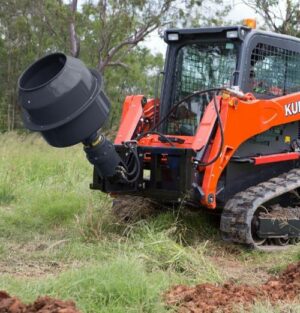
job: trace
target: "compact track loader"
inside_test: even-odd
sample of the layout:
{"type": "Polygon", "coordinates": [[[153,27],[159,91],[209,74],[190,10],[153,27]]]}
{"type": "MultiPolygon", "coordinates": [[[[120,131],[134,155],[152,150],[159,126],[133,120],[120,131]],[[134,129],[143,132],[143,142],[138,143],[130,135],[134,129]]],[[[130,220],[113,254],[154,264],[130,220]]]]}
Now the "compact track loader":
{"type": "Polygon", "coordinates": [[[87,69],[80,60],[58,53],[50,54],[32,64],[19,78],[19,95],[25,125],[28,129],[40,132],[49,144],[56,147],[65,147],[82,142],[88,159],[94,165],[93,188],[116,196],[127,195],[144,197],[160,203],[177,204],[184,200],[186,204],[202,209],[219,210],[221,215],[221,231],[225,240],[244,244],[257,249],[267,250],[297,242],[300,235],[300,40],[289,36],[256,30],[246,26],[185,29],[170,29],[165,32],[164,40],[168,44],[160,99],[148,99],[143,95],[131,95],[126,97],[117,135],[113,145],[100,131],[109,114],[110,104],[104,92],[101,75],[97,71],[87,69]]]}

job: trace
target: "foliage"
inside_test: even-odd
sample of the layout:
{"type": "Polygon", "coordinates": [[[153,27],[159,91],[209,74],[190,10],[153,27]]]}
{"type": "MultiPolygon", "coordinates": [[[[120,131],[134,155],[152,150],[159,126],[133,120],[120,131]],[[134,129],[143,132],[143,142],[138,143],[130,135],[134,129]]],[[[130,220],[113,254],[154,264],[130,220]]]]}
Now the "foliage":
{"type": "Polygon", "coordinates": [[[177,11],[174,7],[175,0],[131,0],[121,1],[117,0],[113,1],[101,0],[97,2],[86,2],[82,8],[81,18],[77,25],[78,33],[81,42],[80,49],[89,55],[89,59],[93,60],[94,65],[99,71],[103,72],[107,66],[127,67],[123,60],[132,50],[141,41],[149,34],[160,26],[165,24],[164,20],[166,13],[172,19],[177,11]]]}
{"type": "Polygon", "coordinates": [[[147,48],[138,47],[123,59],[128,66],[126,67],[120,67],[116,68],[112,67],[108,67],[104,73],[105,83],[105,89],[107,94],[112,101],[112,109],[110,115],[109,128],[118,125],[118,121],[122,109],[122,105],[126,95],[135,94],[143,94],[150,98],[155,96],[155,84],[158,74],[163,67],[163,58],[162,54],[152,55],[147,48]]]}
{"type": "Polygon", "coordinates": [[[300,4],[298,0],[287,0],[283,1],[279,0],[252,0],[248,1],[244,1],[244,3],[253,9],[262,17],[265,24],[267,28],[275,32],[300,37],[300,4]]]}
{"type": "Polygon", "coordinates": [[[198,1],[194,0],[190,1],[190,5],[187,5],[185,9],[180,9],[180,14],[183,18],[179,19],[178,23],[170,23],[174,26],[187,27],[192,27],[215,26],[224,26],[231,23],[226,21],[225,18],[233,7],[226,1],[220,0],[204,0],[198,1]],[[184,17],[188,16],[188,18],[184,17]]]}
{"type": "Polygon", "coordinates": [[[66,21],[65,16],[67,12],[66,8],[62,5],[55,1],[47,0],[36,1],[28,0],[24,0],[20,1],[16,0],[2,0],[0,8],[0,46],[1,65],[0,78],[0,112],[1,130],[11,130],[20,127],[19,108],[17,104],[17,80],[22,71],[35,59],[48,52],[60,50],[65,51],[67,47],[66,35],[63,30],[66,26],[66,21]]]}

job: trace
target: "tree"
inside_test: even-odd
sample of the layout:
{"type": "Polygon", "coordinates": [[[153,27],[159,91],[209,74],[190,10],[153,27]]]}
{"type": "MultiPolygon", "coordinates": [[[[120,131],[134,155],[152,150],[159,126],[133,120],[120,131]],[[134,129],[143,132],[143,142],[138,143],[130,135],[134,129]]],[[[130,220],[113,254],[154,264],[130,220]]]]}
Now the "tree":
{"type": "Polygon", "coordinates": [[[73,55],[74,46],[75,48],[80,40],[82,48],[88,54],[94,53],[89,58],[102,74],[108,66],[127,67],[123,60],[132,50],[152,32],[167,25],[172,27],[183,26],[214,25],[220,24],[220,17],[225,15],[229,11],[229,6],[223,6],[222,0],[205,0],[199,1],[191,0],[187,1],[167,0],[99,0],[98,2],[90,1],[83,4],[82,9],[81,20],[77,19],[76,28],[75,25],[75,13],[77,5],[77,0],[71,0],[70,6],[73,17],[70,22],[72,50],[73,55]],[[214,3],[214,16],[211,14],[206,6],[210,6],[214,3]]]}
{"type": "Polygon", "coordinates": [[[232,7],[231,5],[227,4],[222,0],[204,0],[198,1],[194,0],[189,2],[179,11],[179,17],[180,17],[177,21],[173,22],[173,26],[188,27],[221,26],[232,23],[224,19],[231,9],[232,7]]]}
{"type": "Polygon", "coordinates": [[[17,79],[26,66],[36,59],[48,52],[60,50],[66,50],[66,40],[68,37],[65,30],[67,26],[65,17],[68,12],[60,1],[42,0],[38,1],[26,0],[21,1],[15,0],[2,0],[0,8],[0,37],[2,40],[0,45],[1,61],[0,83],[1,83],[0,115],[1,129],[12,130],[21,126],[19,107],[17,101],[17,79]]]}
{"type": "Polygon", "coordinates": [[[151,53],[147,48],[137,47],[122,60],[128,66],[124,67],[112,67],[108,66],[105,71],[105,90],[112,102],[112,108],[110,116],[110,120],[108,125],[111,129],[112,125],[117,125],[118,120],[122,109],[122,105],[126,96],[132,94],[143,94],[149,97],[155,97],[155,86],[158,72],[163,68],[163,57],[161,54],[153,55],[151,53]]]}
{"type": "Polygon", "coordinates": [[[275,32],[300,37],[300,4],[299,0],[251,0],[249,1],[244,1],[244,3],[250,7],[262,17],[265,24],[267,28],[275,32]]]}
{"type": "Polygon", "coordinates": [[[77,8],[77,4],[78,4],[77,0],[73,0],[70,4],[70,9],[71,13],[70,20],[69,29],[70,43],[71,47],[70,48],[70,52],[73,57],[78,57],[80,53],[80,41],[76,33],[75,26],[76,16],[77,8]]]}
{"type": "MultiPolygon", "coordinates": [[[[99,0],[97,3],[93,2],[88,2],[82,5],[82,21],[78,21],[76,27],[76,33],[72,35],[73,39],[71,40],[74,44],[76,35],[80,39],[82,47],[86,54],[94,53],[90,58],[99,71],[103,73],[106,67],[110,66],[125,67],[127,65],[122,60],[149,34],[166,23],[166,13],[170,19],[178,12],[174,6],[176,0],[115,0],[111,1],[107,0],[99,0]],[[92,45],[92,52],[90,49],[92,45]]],[[[70,6],[74,11],[77,1],[73,0],[70,6]]],[[[71,25],[75,31],[73,18],[71,25]]]]}
{"type": "MultiPolygon", "coordinates": [[[[120,111],[121,105],[126,94],[138,93],[148,95],[153,94],[154,82],[158,68],[154,72],[155,65],[162,67],[162,56],[152,57],[149,50],[140,48],[138,44],[147,38],[150,33],[164,27],[193,26],[193,22],[206,25],[218,24],[216,19],[209,23],[210,18],[201,9],[204,4],[208,4],[208,0],[198,1],[189,1],[181,2],[178,8],[179,1],[175,0],[103,0],[86,2],[82,7],[82,12],[74,16],[77,0],[72,0],[70,4],[71,12],[74,17],[71,21],[71,28],[74,30],[71,35],[72,50],[76,43],[76,37],[80,42],[80,57],[92,67],[96,67],[105,77],[107,94],[114,101],[112,119],[114,120],[120,111]],[[150,64],[152,71],[148,68],[150,64]]],[[[223,12],[220,0],[212,0],[209,2],[219,3],[218,12],[223,12]]]]}

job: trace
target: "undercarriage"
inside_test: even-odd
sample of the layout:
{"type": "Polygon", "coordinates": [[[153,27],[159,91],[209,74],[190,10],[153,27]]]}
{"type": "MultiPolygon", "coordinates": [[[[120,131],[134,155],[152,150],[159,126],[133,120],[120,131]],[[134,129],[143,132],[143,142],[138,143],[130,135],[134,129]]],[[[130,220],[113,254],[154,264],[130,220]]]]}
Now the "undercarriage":
{"type": "Polygon", "coordinates": [[[286,173],[238,193],[226,203],[221,218],[221,223],[220,227],[224,240],[244,244],[252,248],[267,251],[284,247],[290,244],[294,244],[298,242],[300,238],[300,198],[298,192],[300,185],[300,169],[294,169],[286,173]]]}

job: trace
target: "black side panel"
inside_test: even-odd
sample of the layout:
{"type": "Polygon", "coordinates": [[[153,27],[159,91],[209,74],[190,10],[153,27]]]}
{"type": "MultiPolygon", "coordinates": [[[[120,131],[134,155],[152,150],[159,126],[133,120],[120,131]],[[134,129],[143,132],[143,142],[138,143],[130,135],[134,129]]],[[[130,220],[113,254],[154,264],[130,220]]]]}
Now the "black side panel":
{"type": "Polygon", "coordinates": [[[239,147],[234,156],[244,158],[253,156],[266,155],[291,151],[291,144],[292,140],[298,139],[299,125],[297,121],[293,123],[287,124],[274,127],[267,131],[263,133],[253,137],[248,140],[239,147]]]}
{"type": "Polygon", "coordinates": [[[220,181],[219,186],[220,193],[217,196],[218,205],[222,206],[235,194],[259,183],[275,177],[292,169],[300,166],[300,161],[287,161],[285,162],[280,162],[271,164],[261,165],[254,165],[250,163],[246,163],[230,162],[226,169],[226,170],[220,181]]]}

